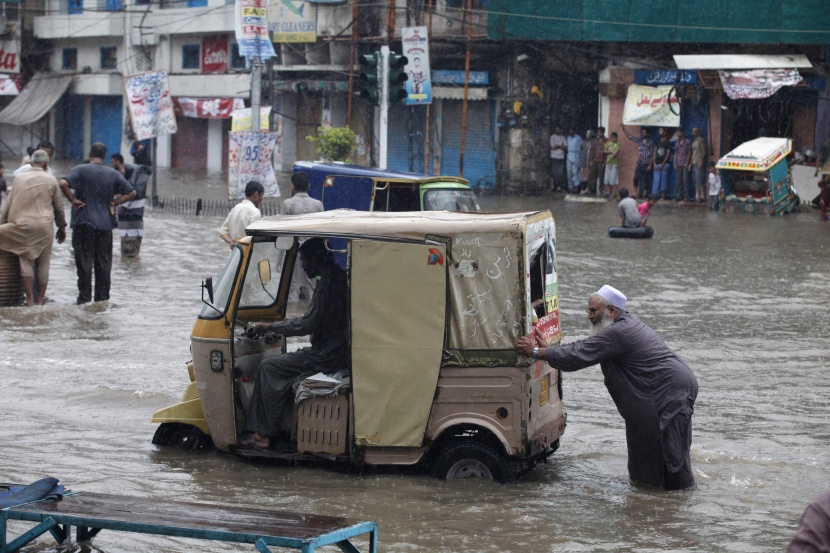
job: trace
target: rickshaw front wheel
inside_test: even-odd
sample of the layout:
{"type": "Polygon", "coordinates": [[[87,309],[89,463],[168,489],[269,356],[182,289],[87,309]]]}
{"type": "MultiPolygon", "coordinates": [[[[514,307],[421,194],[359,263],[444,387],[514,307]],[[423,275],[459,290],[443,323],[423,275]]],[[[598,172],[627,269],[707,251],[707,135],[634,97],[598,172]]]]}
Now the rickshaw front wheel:
{"type": "Polygon", "coordinates": [[[502,483],[509,483],[515,481],[515,476],[507,460],[489,445],[475,441],[464,441],[454,443],[443,449],[437,456],[433,464],[432,475],[442,479],[464,479],[475,478],[492,479],[502,483]]]}

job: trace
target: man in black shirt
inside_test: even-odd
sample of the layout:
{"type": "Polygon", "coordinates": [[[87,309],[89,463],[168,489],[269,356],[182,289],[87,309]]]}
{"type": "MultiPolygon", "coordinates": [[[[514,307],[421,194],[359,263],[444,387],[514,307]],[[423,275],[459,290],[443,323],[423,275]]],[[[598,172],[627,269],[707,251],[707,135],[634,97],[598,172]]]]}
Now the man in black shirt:
{"type": "Polygon", "coordinates": [[[668,176],[670,172],[672,151],[672,144],[666,135],[665,129],[661,127],[658,132],[659,136],[653,155],[653,179],[652,194],[658,196],[662,199],[666,199],[668,184],[668,176]]]}
{"type": "Polygon", "coordinates": [[[94,269],[95,281],[94,301],[104,301],[109,299],[115,207],[132,199],[136,195],[133,187],[117,170],[103,165],[108,151],[103,143],[94,143],[89,150],[89,163],[78,165],[59,181],[63,193],[72,204],[72,241],[78,277],[79,294],[77,300],[78,305],[92,301],[92,277],[94,269]]]}

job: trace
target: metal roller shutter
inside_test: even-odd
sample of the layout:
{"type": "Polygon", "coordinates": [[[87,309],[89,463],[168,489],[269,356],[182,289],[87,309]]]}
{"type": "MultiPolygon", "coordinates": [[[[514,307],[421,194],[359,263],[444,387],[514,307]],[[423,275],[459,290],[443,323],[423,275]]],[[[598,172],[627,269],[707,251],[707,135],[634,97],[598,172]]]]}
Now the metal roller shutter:
{"type": "MultiPolygon", "coordinates": [[[[491,189],[495,187],[496,165],[496,155],[493,122],[494,118],[494,105],[491,100],[468,102],[467,129],[465,143],[464,177],[469,181],[471,186],[477,189],[491,189]]],[[[441,173],[447,175],[459,175],[462,119],[462,100],[443,100],[443,116],[441,173]]]]}
{"type": "Polygon", "coordinates": [[[207,169],[207,146],[208,120],[184,117],[177,117],[178,131],[172,136],[172,164],[173,168],[196,169],[207,169]]]}

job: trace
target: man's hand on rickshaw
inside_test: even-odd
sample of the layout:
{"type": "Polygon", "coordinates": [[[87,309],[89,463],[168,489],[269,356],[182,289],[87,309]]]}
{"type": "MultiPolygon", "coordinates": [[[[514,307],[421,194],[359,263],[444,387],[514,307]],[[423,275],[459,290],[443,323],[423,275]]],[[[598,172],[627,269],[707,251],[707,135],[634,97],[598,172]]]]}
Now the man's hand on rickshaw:
{"type": "Polygon", "coordinates": [[[270,331],[272,330],[272,325],[268,323],[254,323],[256,324],[251,324],[246,328],[245,333],[246,337],[252,339],[264,336],[270,331]]]}
{"type": "Polygon", "coordinates": [[[532,357],[532,351],[536,344],[535,339],[528,336],[525,336],[518,339],[517,352],[521,355],[525,357],[532,357]]]}

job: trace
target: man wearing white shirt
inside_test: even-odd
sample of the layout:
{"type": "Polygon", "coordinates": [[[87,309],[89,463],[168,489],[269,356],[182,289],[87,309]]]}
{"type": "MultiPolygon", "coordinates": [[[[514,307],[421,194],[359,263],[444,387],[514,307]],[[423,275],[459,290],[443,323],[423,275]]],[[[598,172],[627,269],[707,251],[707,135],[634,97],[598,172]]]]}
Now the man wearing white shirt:
{"type": "Polygon", "coordinates": [[[261,213],[258,207],[264,196],[265,190],[262,184],[254,180],[247,183],[245,191],[246,197],[232,209],[220,228],[219,233],[222,239],[233,249],[238,240],[246,236],[245,230],[249,224],[261,218],[261,213]]]}
{"type": "MultiPolygon", "coordinates": [[[[53,157],[54,152],[54,148],[53,144],[47,141],[43,141],[38,144],[37,149],[45,152],[48,154],[50,164],[53,157]]],[[[32,169],[32,163],[28,163],[23,165],[13,172],[13,176],[16,177],[27,172],[32,169]]],[[[47,165],[46,170],[49,174],[53,174],[51,166],[47,165]]]]}

